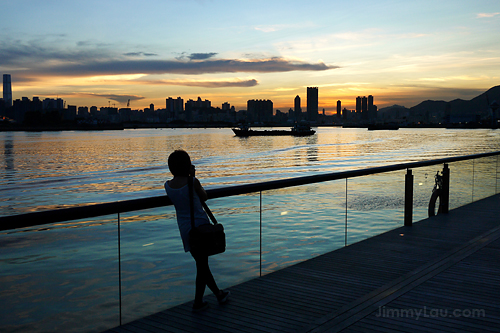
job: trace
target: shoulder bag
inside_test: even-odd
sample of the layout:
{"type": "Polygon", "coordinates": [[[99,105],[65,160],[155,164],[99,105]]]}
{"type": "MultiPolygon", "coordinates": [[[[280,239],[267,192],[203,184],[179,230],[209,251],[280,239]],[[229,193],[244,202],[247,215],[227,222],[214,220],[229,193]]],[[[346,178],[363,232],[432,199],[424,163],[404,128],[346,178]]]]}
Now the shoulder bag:
{"type": "Polygon", "coordinates": [[[190,202],[191,218],[191,229],[189,233],[189,238],[190,250],[193,255],[204,255],[209,256],[225,252],[226,243],[225,238],[224,227],[219,223],[217,221],[208,207],[204,202],[201,202],[205,211],[213,223],[204,224],[197,227],[195,226],[194,211],[193,178],[189,177],[188,182],[190,202]]]}

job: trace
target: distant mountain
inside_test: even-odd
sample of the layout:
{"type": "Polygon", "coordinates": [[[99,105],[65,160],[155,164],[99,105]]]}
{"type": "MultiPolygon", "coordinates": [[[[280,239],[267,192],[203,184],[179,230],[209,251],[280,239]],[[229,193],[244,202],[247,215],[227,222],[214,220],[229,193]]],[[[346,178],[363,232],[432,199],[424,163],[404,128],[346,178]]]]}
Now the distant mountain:
{"type": "Polygon", "coordinates": [[[489,117],[489,105],[494,101],[500,101],[500,86],[495,86],[484,93],[470,100],[455,99],[449,102],[427,100],[409,109],[410,118],[417,119],[423,119],[426,121],[440,121],[448,115],[452,120],[455,119],[456,121],[465,120],[472,120],[478,116],[482,117],[489,117]]]}
{"type": "Polygon", "coordinates": [[[480,109],[488,108],[487,101],[488,100],[490,104],[495,101],[500,104],[500,85],[494,87],[490,89],[486,92],[476,97],[470,101],[470,102],[474,104],[480,109]]]}
{"type": "Polygon", "coordinates": [[[382,108],[378,110],[378,116],[379,120],[383,121],[386,120],[402,120],[402,119],[407,117],[409,113],[410,109],[403,106],[398,105],[395,105],[383,108],[382,108]]]}

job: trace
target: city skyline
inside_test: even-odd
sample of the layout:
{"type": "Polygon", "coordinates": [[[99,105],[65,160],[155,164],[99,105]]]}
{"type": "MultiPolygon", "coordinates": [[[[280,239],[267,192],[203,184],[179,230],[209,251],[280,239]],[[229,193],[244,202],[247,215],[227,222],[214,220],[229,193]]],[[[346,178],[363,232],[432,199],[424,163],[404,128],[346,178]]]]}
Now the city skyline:
{"type": "Polygon", "coordinates": [[[496,32],[500,30],[500,11],[493,1],[463,2],[429,2],[359,1],[355,2],[323,1],[304,2],[290,1],[236,3],[200,1],[172,1],[116,2],[77,1],[69,3],[60,1],[45,2],[27,1],[8,2],[2,5],[3,12],[8,13],[0,23],[0,66],[2,73],[11,74],[13,100],[26,96],[60,97],[72,105],[108,105],[108,101],[124,108],[129,100],[132,108],[143,109],[152,104],[164,106],[166,97],[195,98],[199,96],[218,105],[228,102],[238,109],[245,109],[247,101],[253,99],[272,100],[275,109],[288,110],[298,94],[304,100],[306,87],[319,87],[319,110],[326,109],[327,114],[335,114],[337,100],[341,100],[344,108],[355,109],[357,96],[376,95],[378,108],[397,104],[410,107],[428,99],[449,101],[458,98],[467,100],[498,84],[500,76],[500,48],[496,32]]]}

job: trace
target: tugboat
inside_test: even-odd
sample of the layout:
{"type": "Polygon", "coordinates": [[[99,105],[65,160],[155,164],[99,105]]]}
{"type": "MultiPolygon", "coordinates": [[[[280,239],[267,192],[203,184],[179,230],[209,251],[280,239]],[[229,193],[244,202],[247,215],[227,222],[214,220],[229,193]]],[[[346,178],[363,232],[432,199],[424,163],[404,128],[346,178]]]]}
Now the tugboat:
{"type": "Polygon", "coordinates": [[[398,130],[399,128],[400,127],[396,124],[389,124],[385,123],[387,124],[369,124],[367,127],[368,130],[398,130]]]}
{"type": "Polygon", "coordinates": [[[255,136],[282,136],[286,135],[299,136],[309,136],[315,134],[316,131],[311,129],[311,127],[305,124],[300,124],[296,123],[290,130],[253,130],[249,128],[246,124],[244,124],[236,128],[232,128],[232,129],[236,136],[242,137],[255,136]]]}

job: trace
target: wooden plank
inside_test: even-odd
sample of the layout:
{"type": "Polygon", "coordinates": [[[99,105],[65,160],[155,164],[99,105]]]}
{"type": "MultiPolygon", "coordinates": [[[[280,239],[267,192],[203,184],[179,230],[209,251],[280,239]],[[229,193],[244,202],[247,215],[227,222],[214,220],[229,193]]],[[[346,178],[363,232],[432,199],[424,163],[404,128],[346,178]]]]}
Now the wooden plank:
{"type": "MultiPolygon", "coordinates": [[[[333,328],[326,324],[336,317],[342,310],[352,318],[343,327],[346,332],[368,331],[395,332],[409,332],[458,331],[461,324],[472,332],[487,327],[500,330],[500,305],[496,297],[500,292],[500,238],[499,218],[500,204],[494,207],[487,200],[452,211],[447,216],[439,215],[434,218],[415,223],[413,227],[402,227],[343,248],[268,274],[262,277],[231,287],[232,299],[224,306],[218,306],[212,294],[206,298],[212,305],[205,313],[192,314],[189,302],[116,329],[116,332],[136,331],[167,332],[227,332],[240,331],[245,333],[258,332],[322,331],[333,328]],[[413,308],[427,305],[445,309],[459,306],[465,308],[484,307],[491,315],[482,321],[465,318],[426,318],[417,321],[375,317],[377,307],[384,304],[388,306],[413,308]],[[481,243],[484,239],[490,243],[481,243]]],[[[500,199],[498,195],[488,200],[495,203],[500,199]]]]}
{"type": "MultiPolygon", "coordinates": [[[[239,298],[234,300],[230,299],[227,304],[221,305],[211,303],[210,308],[205,311],[209,314],[210,320],[219,321],[223,321],[232,327],[232,323],[236,323],[240,326],[239,330],[244,331],[245,326],[246,327],[252,328],[253,330],[268,331],[270,327],[272,331],[280,327],[287,326],[294,327],[293,322],[290,322],[289,318],[282,320],[279,316],[273,315],[269,315],[264,312],[251,311],[253,310],[240,305],[241,301],[239,298]]],[[[179,310],[175,308],[168,312],[174,312],[178,314],[182,314],[179,310]]],[[[193,314],[192,316],[197,316],[197,314],[193,314]]]]}
{"type": "MultiPolygon", "coordinates": [[[[265,325],[260,325],[255,322],[240,320],[242,319],[232,316],[221,316],[214,313],[213,309],[209,308],[203,312],[203,318],[196,317],[201,313],[195,313],[191,315],[182,312],[178,310],[174,309],[169,313],[180,320],[191,321],[196,321],[199,319],[203,319],[203,323],[212,330],[213,329],[220,332],[249,332],[247,333],[256,332],[274,332],[265,325]]],[[[158,316],[165,316],[164,313],[158,316]]]]}
{"type": "Polygon", "coordinates": [[[474,239],[466,243],[462,248],[454,250],[448,253],[418,270],[402,278],[403,281],[399,281],[392,286],[384,287],[380,289],[379,293],[385,295],[383,301],[379,296],[374,295],[370,300],[367,299],[362,302],[356,302],[330,315],[318,322],[318,326],[316,329],[312,328],[310,332],[333,331],[339,331],[344,328],[349,326],[354,322],[361,319],[370,312],[370,303],[373,303],[372,307],[376,305],[380,305],[382,301],[387,304],[395,298],[427,280],[433,276],[447,269],[459,261],[480,249],[500,237],[500,227],[497,227],[474,239]],[[387,292],[391,289],[394,289],[389,293],[387,292]]]}
{"type": "Polygon", "coordinates": [[[162,332],[166,332],[179,333],[186,332],[186,326],[181,323],[176,323],[171,320],[167,321],[160,317],[156,315],[152,315],[145,318],[143,318],[142,322],[158,329],[158,331],[162,332]]]}
{"type": "Polygon", "coordinates": [[[323,307],[305,301],[299,302],[290,295],[288,291],[278,292],[269,287],[259,286],[259,289],[243,287],[239,290],[247,292],[246,296],[248,299],[252,299],[261,303],[265,303],[273,307],[285,309],[292,312],[301,312],[306,313],[310,316],[319,316],[325,313],[323,307]],[[256,291],[258,295],[255,294],[256,291]]]}

